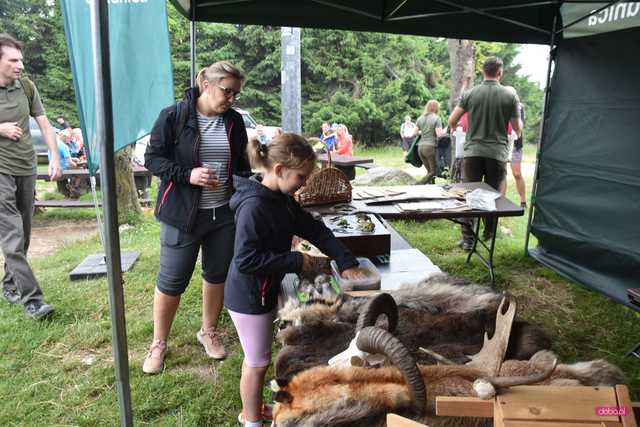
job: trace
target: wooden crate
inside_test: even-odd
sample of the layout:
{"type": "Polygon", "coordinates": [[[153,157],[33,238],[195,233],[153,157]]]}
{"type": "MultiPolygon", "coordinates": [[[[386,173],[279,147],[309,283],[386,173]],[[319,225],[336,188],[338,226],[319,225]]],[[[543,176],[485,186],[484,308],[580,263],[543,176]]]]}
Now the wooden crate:
{"type": "Polygon", "coordinates": [[[436,398],[436,415],[441,416],[493,417],[496,427],[615,427],[637,427],[627,386],[619,385],[615,387],[568,387],[546,386],[520,386],[511,388],[492,400],[481,400],[476,398],[440,396],[436,398]],[[597,414],[597,407],[616,408],[626,408],[626,416],[597,414]]]}
{"type": "MultiPolygon", "coordinates": [[[[355,256],[370,257],[374,257],[380,255],[389,255],[391,250],[391,234],[380,220],[374,215],[368,214],[368,215],[375,227],[373,232],[367,233],[362,232],[352,229],[347,232],[334,232],[335,237],[344,244],[355,256]]],[[[337,228],[335,223],[331,219],[339,215],[329,215],[321,217],[328,228],[334,230],[337,228]]],[[[347,215],[350,224],[354,225],[353,215],[347,215]]]]}

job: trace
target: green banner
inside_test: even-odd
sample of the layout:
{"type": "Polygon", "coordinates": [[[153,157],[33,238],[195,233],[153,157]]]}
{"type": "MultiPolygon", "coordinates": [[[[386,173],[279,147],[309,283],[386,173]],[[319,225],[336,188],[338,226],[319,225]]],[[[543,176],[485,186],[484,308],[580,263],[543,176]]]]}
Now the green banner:
{"type": "Polygon", "coordinates": [[[561,8],[561,12],[564,26],[568,25],[581,18],[585,18],[563,31],[564,38],[573,38],[620,30],[640,26],[640,2],[617,2],[609,6],[606,5],[610,3],[602,2],[604,3],[590,3],[586,4],[572,3],[564,3],[561,8]],[[598,13],[592,13],[601,9],[598,13]]]}
{"type": "MultiPolygon", "coordinates": [[[[162,108],[174,102],[171,58],[169,43],[166,0],[109,0],[109,31],[114,141],[114,150],[118,151],[149,133],[158,114],[162,108]]],[[[100,151],[96,144],[96,126],[90,6],[92,0],[60,0],[73,76],[78,110],[85,144],[89,149],[89,168],[94,175],[100,164],[100,151]]]]}

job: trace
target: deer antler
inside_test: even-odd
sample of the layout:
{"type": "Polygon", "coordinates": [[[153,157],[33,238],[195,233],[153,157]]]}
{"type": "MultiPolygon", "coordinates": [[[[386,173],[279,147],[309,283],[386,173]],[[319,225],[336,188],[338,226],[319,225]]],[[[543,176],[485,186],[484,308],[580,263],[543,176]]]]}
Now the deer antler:
{"type": "Polygon", "coordinates": [[[506,354],[511,330],[516,311],[516,305],[515,300],[505,295],[502,300],[496,314],[496,324],[494,333],[491,339],[488,338],[488,334],[485,332],[483,345],[481,349],[477,354],[470,356],[471,360],[465,365],[484,371],[487,376],[494,377],[499,374],[500,368],[506,354]],[[508,308],[503,315],[505,304],[508,304],[508,308]]]}

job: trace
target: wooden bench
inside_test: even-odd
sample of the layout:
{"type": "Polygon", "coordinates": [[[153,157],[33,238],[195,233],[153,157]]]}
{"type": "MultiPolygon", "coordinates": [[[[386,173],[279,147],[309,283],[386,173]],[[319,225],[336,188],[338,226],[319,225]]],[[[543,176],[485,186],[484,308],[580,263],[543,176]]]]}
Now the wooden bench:
{"type": "MultiPolygon", "coordinates": [[[[79,177],[83,177],[88,178],[90,175],[89,170],[85,168],[78,168],[74,169],[66,169],[62,171],[62,178],[79,177]]],[[[143,166],[135,165],[133,168],[134,178],[139,177],[151,177],[152,173],[143,166]]],[[[39,172],[36,178],[40,180],[51,181],[47,172],[39,172]]],[[[99,183],[99,178],[100,174],[98,172],[96,175],[97,182],[99,183]]]]}
{"type": "MultiPolygon", "coordinates": [[[[67,198],[77,197],[90,191],[90,174],[88,169],[84,168],[77,168],[75,169],[67,169],[63,170],[61,180],[56,181],[58,192],[62,194],[67,198]],[[70,188],[67,183],[74,183],[70,188]]],[[[152,177],[152,173],[142,166],[134,165],[133,169],[134,181],[139,197],[147,198],[147,191],[150,186],[152,177]]],[[[47,172],[38,172],[37,179],[49,182],[50,178],[47,172]]],[[[96,173],[96,187],[100,189],[100,175],[96,173]]]]}
{"type": "MultiPolygon", "coordinates": [[[[87,200],[81,200],[65,199],[63,200],[35,200],[34,206],[38,208],[93,208],[94,206],[93,201],[87,200]]],[[[151,206],[151,199],[141,199],[140,204],[144,206],[151,206]]],[[[98,206],[101,207],[102,206],[102,202],[98,200],[98,206]]]]}
{"type": "Polygon", "coordinates": [[[358,164],[354,166],[357,167],[362,168],[367,170],[373,168],[377,166],[372,162],[370,163],[358,164]]]}

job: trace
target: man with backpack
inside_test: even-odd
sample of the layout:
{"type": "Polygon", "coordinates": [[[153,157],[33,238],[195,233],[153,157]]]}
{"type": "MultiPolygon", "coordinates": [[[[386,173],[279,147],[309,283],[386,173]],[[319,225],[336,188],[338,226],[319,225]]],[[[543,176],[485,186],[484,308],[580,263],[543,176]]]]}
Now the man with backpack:
{"type": "Polygon", "coordinates": [[[23,44],[8,34],[0,34],[0,244],[4,257],[3,295],[10,304],[22,303],[26,314],[33,319],[41,319],[53,312],[53,308],[44,302],[42,291],[27,260],[27,253],[30,239],[37,169],[37,159],[31,140],[29,128],[29,115],[34,117],[52,154],[49,166],[49,174],[52,180],[58,180],[61,176],[60,160],[53,130],[47,118],[35,85],[29,79],[21,77],[24,69],[22,52],[23,44]]]}

